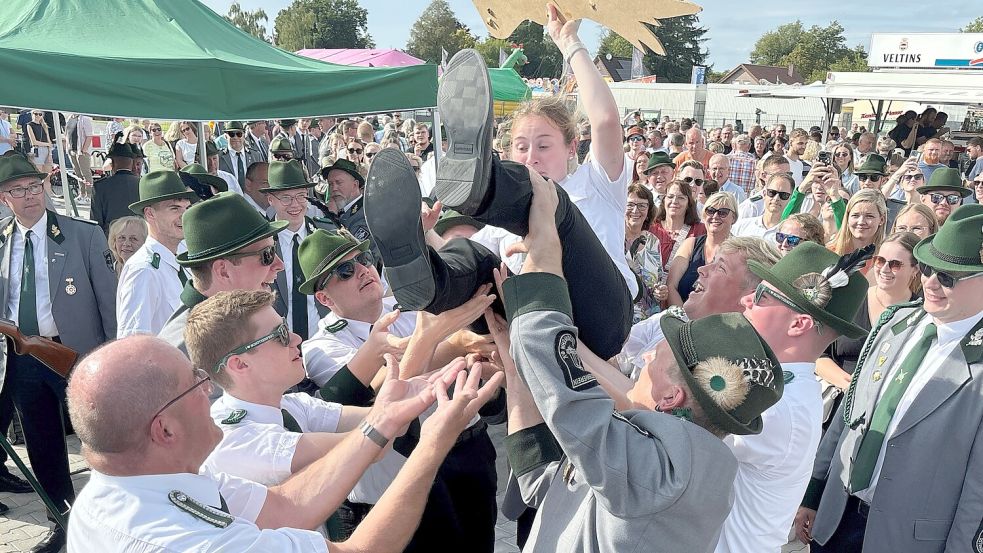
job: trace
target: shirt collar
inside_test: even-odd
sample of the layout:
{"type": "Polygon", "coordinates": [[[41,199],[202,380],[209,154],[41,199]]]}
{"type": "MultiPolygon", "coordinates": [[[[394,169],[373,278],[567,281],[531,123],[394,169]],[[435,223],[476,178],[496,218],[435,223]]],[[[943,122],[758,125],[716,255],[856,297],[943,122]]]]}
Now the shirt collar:
{"type": "Polygon", "coordinates": [[[33,226],[29,228],[25,227],[15,218],[15,223],[20,234],[24,236],[28,230],[33,231],[36,236],[40,237],[45,235],[45,230],[47,223],[47,214],[43,214],[33,226]]]}
{"type": "Polygon", "coordinates": [[[90,484],[112,488],[118,488],[145,497],[156,496],[165,497],[172,491],[179,491],[201,503],[218,508],[221,503],[221,497],[218,483],[209,476],[189,473],[181,473],[127,476],[111,476],[92,470],[90,474],[90,484]]]}
{"type": "MultiPolygon", "coordinates": [[[[960,340],[968,334],[983,318],[983,312],[981,312],[961,320],[949,323],[940,323],[936,321],[938,343],[940,346],[947,345],[960,340]]],[[[927,325],[927,320],[922,325],[927,325]]],[[[926,320],[930,319],[930,317],[925,317],[926,320]]]]}
{"type": "Polygon", "coordinates": [[[797,378],[814,377],[816,364],[815,362],[782,362],[781,365],[784,371],[792,372],[797,378]]]}
{"type": "Polygon", "coordinates": [[[357,202],[362,198],[362,195],[359,195],[359,196],[347,204],[346,204],[342,210],[342,212],[346,212],[357,202]]]}
{"type": "MultiPolygon", "coordinates": [[[[368,336],[371,331],[372,323],[347,319],[338,316],[335,312],[331,311],[320,320],[319,326],[322,331],[333,324],[343,320],[347,323],[346,328],[356,337],[363,342],[367,340],[368,336]]],[[[395,310],[397,303],[395,297],[387,296],[382,299],[383,308],[380,314],[395,310]]]]}
{"type": "MultiPolygon", "coordinates": [[[[176,254],[152,237],[148,235],[144,245],[151,251],[160,255],[161,260],[176,270],[180,269],[180,265],[177,263],[176,254]]],[[[177,253],[181,253],[188,250],[185,243],[183,240],[178,244],[177,253]]]]}

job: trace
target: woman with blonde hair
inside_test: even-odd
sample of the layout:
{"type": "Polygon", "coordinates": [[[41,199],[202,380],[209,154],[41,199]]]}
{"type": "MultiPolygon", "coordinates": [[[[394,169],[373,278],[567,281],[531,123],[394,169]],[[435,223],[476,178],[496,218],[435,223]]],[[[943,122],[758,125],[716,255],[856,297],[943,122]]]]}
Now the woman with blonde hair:
{"type": "Polygon", "coordinates": [[[357,137],[365,144],[369,143],[374,142],[375,131],[371,123],[366,121],[362,121],[357,128],[357,137]]]}
{"type": "Polygon", "coordinates": [[[937,218],[933,210],[926,205],[921,203],[913,203],[907,205],[900,210],[897,215],[894,222],[893,232],[908,232],[914,234],[923,239],[937,232],[940,226],[937,218]]]}
{"type": "Polygon", "coordinates": [[[142,145],[146,139],[146,134],[145,129],[137,125],[130,125],[124,129],[123,142],[133,145],[142,145]]]}
{"type": "MultiPolygon", "coordinates": [[[[853,195],[847,203],[842,225],[833,239],[828,245],[829,249],[842,256],[873,244],[877,248],[883,240],[886,232],[887,218],[887,210],[885,200],[878,190],[864,189],[853,195]]],[[[871,265],[869,261],[861,271],[865,274],[871,265]]]]}
{"type": "Polygon", "coordinates": [[[174,123],[179,125],[180,132],[183,137],[175,143],[175,168],[178,170],[182,169],[191,163],[195,163],[198,144],[198,132],[196,123],[186,121],[182,121],[174,123]]]}
{"type": "Polygon", "coordinates": [[[141,217],[133,216],[127,216],[115,220],[110,226],[108,234],[108,243],[114,262],[114,267],[117,277],[120,275],[123,265],[144,243],[148,235],[147,224],[141,217]]]}
{"type": "Polygon", "coordinates": [[[858,190],[859,186],[859,180],[858,176],[854,174],[855,169],[854,164],[854,152],[853,148],[849,143],[843,142],[835,146],[831,153],[832,163],[839,173],[842,188],[852,194],[858,190]]]}
{"type": "Polygon", "coordinates": [[[668,304],[682,306],[693,290],[698,277],[698,270],[716,255],[717,249],[731,234],[731,228],[738,218],[738,205],[734,196],[726,192],[716,192],[708,197],[703,208],[703,219],[706,230],[705,235],[691,237],[684,240],[668,268],[668,304]]]}

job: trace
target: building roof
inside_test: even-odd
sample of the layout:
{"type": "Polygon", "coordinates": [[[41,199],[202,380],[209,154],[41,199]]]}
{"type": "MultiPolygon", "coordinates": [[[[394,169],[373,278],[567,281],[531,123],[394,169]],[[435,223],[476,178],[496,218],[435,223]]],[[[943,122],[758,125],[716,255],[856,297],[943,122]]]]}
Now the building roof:
{"type": "Polygon", "coordinates": [[[613,57],[609,59],[605,56],[599,55],[595,57],[595,65],[600,63],[614,82],[631,81],[631,58],[613,57]]]}
{"type": "Polygon", "coordinates": [[[800,84],[804,83],[804,79],[798,72],[794,66],[773,66],[749,64],[747,63],[739,65],[730,71],[722,78],[717,82],[724,83],[731,83],[733,78],[743,71],[747,71],[754,79],[754,84],[761,84],[762,81],[773,84],[800,84]]]}

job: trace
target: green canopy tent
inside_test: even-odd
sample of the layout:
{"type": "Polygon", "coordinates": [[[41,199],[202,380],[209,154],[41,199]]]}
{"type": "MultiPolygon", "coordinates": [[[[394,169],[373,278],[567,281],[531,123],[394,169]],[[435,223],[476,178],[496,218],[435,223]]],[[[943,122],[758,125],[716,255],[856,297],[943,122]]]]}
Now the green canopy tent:
{"type": "Polygon", "coordinates": [[[0,15],[0,104],[110,116],[194,120],[270,119],[428,108],[436,106],[436,65],[421,65],[393,68],[369,68],[335,65],[294,55],[242,32],[196,0],[21,0],[5,3],[0,15]]]}

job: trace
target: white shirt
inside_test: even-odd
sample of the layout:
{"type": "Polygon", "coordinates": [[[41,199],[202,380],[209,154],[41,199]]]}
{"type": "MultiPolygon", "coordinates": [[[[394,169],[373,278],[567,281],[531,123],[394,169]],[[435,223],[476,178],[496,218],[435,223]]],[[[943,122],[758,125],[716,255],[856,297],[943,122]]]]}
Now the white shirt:
{"type": "Polygon", "coordinates": [[[963,320],[950,323],[940,323],[925,315],[911,333],[910,338],[899,353],[898,362],[888,370],[878,395],[878,402],[888,387],[886,384],[895,378],[902,363],[920,339],[929,323],[934,322],[937,327],[937,337],[898,403],[895,413],[887,427],[883,442],[872,474],[870,487],[853,493],[856,497],[868,503],[872,501],[887,447],[898,425],[921,391],[932,379],[952,352],[958,347],[961,341],[983,317],[983,311],[963,320]]]}
{"type": "Polygon", "coordinates": [[[228,172],[221,170],[217,170],[217,175],[225,181],[228,187],[228,190],[235,192],[240,195],[244,195],[244,194],[235,176],[228,172]]]}
{"type": "Polygon", "coordinates": [[[764,212],[764,200],[760,192],[756,192],[746,199],[746,200],[739,204],[739,220],[747,219],[761,216],[764,212]]]}
{"type": "Polygon", "coordinates": [[[781,221],[777,224],[771,227],[766,227],[763,222],[763,218],[759,216],[745,219],[739,219],[732,227],[732,236],[748,236],[761,238],[768,242],[772,242],[778,230],[781,225],[781,221]]]}
{"type": "Polygon", "coordinates": [[[488,224],[469,238],[473,242],[479,243],[498,255],[506,264],[511,271],[516,274],[520,274],[522,265],[525,259],[525,254],[516,254],[509,256],[505,252],[511,245],[522,241],[522,237],[516,235],[502,228],[489,225],[488,224]]]}
{"type": "MultiPolygon", "coordinates": [[[[39,334],[45,337],[53,337],[59,334],[52,312],[47,253],[47,216],[43,213],[38,221],[29,229],[21,225],[19,221],[14,220],[16,229],[11,236],[10,272],[8,279],[8,300],[6,308],[6,318],[18,322],[20,296],[26,233],[30,229],[33,233],[32,237],[37,314],[39,334]]],[[[51,262],[66,262],[64,258],[58,260],[52,259],[51,262]]]]}
{"type": "Polygon", "coordinates": [[[793,160],[786,155],[787,160],[788,159],[793,179],[797,188],[804,178],[803,172],[805,167],[804,161],[800,159],[796,160],[793,160]]]}
{"type": "MultiPolygon", "coordinates": [[[[178,272],[184,270],[177,262],[175,254],[149,235],[144,244],[127,260],[121,272],[117,289],[116,313],[118,329],[116,338],[120,338],[139,333],[158,334],[171,315],[181,305],[180,296],[182,287],[178,272]],[[157,267],[152,266],[155,253],[159,258],[157,267]]],[[[183,240],[178,247],[178,253],[188,250],[183,240]]]]}
{"type": "Polygon", "coordinates": [[[275,208],[269,206],[265,209],[260,207],[255,201],[252,197],[247,194],[243,194],[243,196],[250,205],[259,213],[265,217],[269,220],[273,220],[276,216],[275,208]]]}
{"type": "MultiPolygon", "coordinates": [[[[228,149],[231,167],[232,171],[230,172],[236,180],[237,186],[238,188],[238,180],[239,176],[238,171],[238,159],[241,157],[242,164],[244,171],[248,170],[249,165],[247,162],[245,155],[245,147],[242,151],[237,151],[231,148],[231,145],[228,149]]],[[[243,176],[244,179],[245,174],[243,176]]]]}
{"type": "Polygon", "coordinates": [[[576,205],[623,276],[632,298],[638,295],[638,283],[628,264],[624,251],[625,237],[625,226],[624,217],[627,201],[627,190],[632,170],[632,162],[626,156],[621,174],[612,181],[596,159],[592,144],[589,159],[574,172],[558,183],[568,194],[572,202],[576,205]]]}
{"type": "Polygon", "coordinates": [[[321,400],[302,393],[287,394],[282,397],[280,408],[248,402],[234,397],[227,391],[212,404],[210,411],[212,417],[223,432],[223,439],[207,458],[203,466],[211,472],[222,472],[269,486],[278,484],[291,475],[292,460],[302,434],[285,430],[281,408],[286,409],[296,420],[304,432],[336,432],[342,411],[342,405],[321,400]],[[246,411],[239,423],[223,423],[236,410],[246,411]]]}
{"type": "MultiPolygon", "coordinates": [[[[4,119],[0,119],[0,137],[5,139],[10,137],[11,126],[8,120],[4,119]]],[[[5,142],[0,141],[0,155],[14,148],[9,144],[5,142]]]]}
{"type": "MultiPolygon", "coordinates": [[[[300,345],[307,376],[319,386],[324,386],[334,374],[349,362],[368,338],[372,324],[359,321],[344,319],[332,311],[318,322],[315,333],[300,345]],[[340,322],[345,320],[345,327],[333,333],[326,329],[340,322]]],[[[402,311],[397,319],[389,328],[389,334],[402,338],[411,336],[415,329],[416,319],[416,311],[402,311]]],[[[385,297],[381,300],[383,305],[381,314],[394,310],[397,301],[392,297],[385,297]]]]}
{"type": "Polygon", "coordinates": [[[175,149],[181,152],[183,159],[184,166],[197,162],[195,160],[197,148],[197,144],[191,144],[186,141],[188,140],[181,138],[175,145],[175,149]]]}
{"type": "Polygon", "coordinates": [[[423,162],[418,178],[422,197],[429,197],[434,189],[436,182],[436,156],[431,156],[430,158],[423,162]]]}
{"type": "Polygon", "coordinates": [[[645,363],[644,354],[655,349],[658,343],[664,340],[664,334],[661,328],[661,320],[669,311],[661,311],[639,322],[632,326],[628,337],[620,353],[617,357],[624,371],[626,367],[631,367],[630,379],[637,380],[639,374],[645,363]]]}
{"type": "Polygon", "coordinates": [[[792,380],[785,385],[781,399],[762,414],[762,433],[755,435],[727,436],[724,440],[739,462],[735,485],[735,499],[733,507],[723,526],[715,553],[779,553],[786,542],[796,512],[810,479],[816,452],[821,437],[822,408],[821,387],[815,376],[815,363],[782,363],[787,380],[791,373],[792,380]]]}
{"type": "MultiPolygon", "coordinates": [[[[309,235],[306,221],[304,221],[296,233],[287,228],[279,232],[277,236],[284,265],[284,276],[288,290],[284,291],[284,299],[287,306],[287,324],[293,332],[293,302],[290,296],[293,284],[293,239],[296,234],[301,242],[309,235]]],[[[319,319],[314,295],[306,295],[308,326],[309,334],[317,327],[319,319]]]]}
{"type": "Polygon", "coordinates": [[[742,187],[738,186],[729,179],[719,187],[721,191],[728,192],[734,195],[738,205],[745,201],[747,196],[742,187]]]}
{"type": "Polygon", "coordinates": [[[328,552],[324,537],[314,531],[286,528],[262,531],[254,524],[267,498],[267,488],[259,484],[222,474],[200,475],[186,473],[121,477],[105,475],[93,469],[88,483],[81,491],[72,508],[72,518],[67,532],[68,552],[132,553],[235,552],[249,553],[270,552],[328,552]],[[170,501],[169,493],[176,490],[205,505],[219,507],[223,497],[235,519],[228,527],[221,528],[188,514],[170,501]]]}

